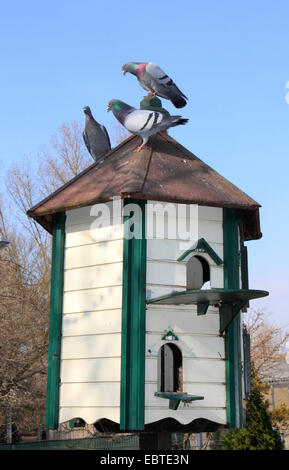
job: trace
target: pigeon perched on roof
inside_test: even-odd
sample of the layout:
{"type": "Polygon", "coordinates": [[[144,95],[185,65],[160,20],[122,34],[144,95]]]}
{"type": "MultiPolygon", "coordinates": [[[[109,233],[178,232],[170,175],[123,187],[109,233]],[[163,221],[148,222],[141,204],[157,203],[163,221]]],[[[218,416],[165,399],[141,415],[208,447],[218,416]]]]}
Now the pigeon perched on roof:
{"type": "Polygon", "coordinates": [[[91,112],[90,107],[86,106],[83,109],[86,117],[85,120],[85,128],[82,135],[86,146],[88,151],[91,155],[95,161],[96,161],[104,155],[111,150],[110,138],[105,127],[97,122],[93,117],[91,112]]]}
{"type": "Polygon", "coordinates": [[[168,75],[159,67],[155,64],[150,62],[146,63],[133,62],[129,62],[122,66],[123,75],[128,72],[136,76],[141,86],[153,96],[157,95],[163,98],[170,100],[176,108],[181,108],[185,106],[188,99],[179,89],[168,75]]]}
{"type": "Polygon", "coordinates": [[[137,109],[119,100],[114,99],[109,102],[107,111],[111,110],[118,121],[130,132],[141,137],[142,139],[142,145],[136,149],[137,152],[141,150],[147,142],[150,136],[168,129],[168,128],[187,123],[189,119],[184,119],[180,116],[167,116],[160,112],[143,109],[137,109]]]}

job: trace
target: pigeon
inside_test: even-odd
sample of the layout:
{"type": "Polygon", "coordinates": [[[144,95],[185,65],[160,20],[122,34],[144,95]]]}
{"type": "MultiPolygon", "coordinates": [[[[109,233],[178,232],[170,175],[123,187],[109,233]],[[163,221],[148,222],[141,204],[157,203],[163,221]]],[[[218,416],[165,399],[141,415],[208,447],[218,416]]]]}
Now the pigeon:
{"type": "Polygon", "coordinates": [[[110,138],[105,127],[97,122],[93,117],[89,106],[85,106],[83,109],[86,117],[85,120],[85,128],[82,135],[86,146],[88,151],[96,162],[98,160],[110,150],[111,150],[110,138]]]}
{"type": "Polygon", "coordinates": [[[126,71],[136,76],[141,86],[148,91],[150,96],[156,96],[156,95],[169,100],[173,103],[176,108],[183,108],[187,103],[188,98],[183,94],[168,75],[159,67],[155,64],[150,62],[146,63],[133,62],[129,62],[122,66],[122,71],[125,76],[126,71]]]}
{"type": "Polygon", "coordinates": [[[107,111],[111,110],[118,121],[130,132],[141,137],[142,139],[142,144],[134,151],[138,152],[145,146],[150,136],[168,129],[168,128],[187,123],[189,119],[185,119],[180,116],[167,116],[160,112],[143,109],[137,109],[119,100],[113,99],[108,104],[107,111]]]}

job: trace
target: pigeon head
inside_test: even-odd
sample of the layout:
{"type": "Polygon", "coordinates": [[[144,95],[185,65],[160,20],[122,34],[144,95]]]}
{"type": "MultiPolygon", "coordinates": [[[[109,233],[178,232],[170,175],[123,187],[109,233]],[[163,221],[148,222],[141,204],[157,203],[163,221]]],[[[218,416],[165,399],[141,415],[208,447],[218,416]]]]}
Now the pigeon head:
{"type": "Polygon", "coordinates": [[[123,122],[125,118],[130,111],[134,109],[134,108],[119,100],[115,99],[114,99],[109,102],[107,108],[107,112],[112,111],[115,117],[121,122],[123,122]]]}
{"type": "Polygon", "coordinates": [[[115,99],[114,99],[109,102],[107,107],[107,111],[112,111],[118,113],[123,109],[126,107],[125,103],[119,100],[115,99]]]}
{"type": "Polygon", "coordinates": [[[85,106],[84,105],[83,110],[86,115],[92,116],[91,110],[89,106],[85,106]]]}
{"type": "Polygon", "coordinates": [[[122,72],[124,75],[128,72],[132,74],[138,76],[139,66],[143,64],[144,63],[138,62],[128,62],[122,66],[122,72]]]}

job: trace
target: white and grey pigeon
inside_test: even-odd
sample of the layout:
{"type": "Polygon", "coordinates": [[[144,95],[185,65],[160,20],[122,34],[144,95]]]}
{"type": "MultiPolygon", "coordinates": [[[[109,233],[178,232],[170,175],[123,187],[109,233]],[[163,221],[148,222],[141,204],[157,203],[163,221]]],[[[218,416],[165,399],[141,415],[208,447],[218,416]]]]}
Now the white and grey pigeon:
{"type": "Polygon", "coordinates": [[[143,109],[137,109],[117,99],[113,99],[108,104],[107,112],[111,110],[118,121],[130,132],[141,137],[142,139],[142,143],[135,151],[140,151],[146,144],[150,136],[166,130],[171,127],[185,124],[189,121],[179,116],[167,116],[160,112],[143,109]]]}
{"type": "Polygon", "coordinates": [[[136,76],[140,84],[145,90],[149,91],[149,95],[155,96],[156,95],[169,100],[173,103],[176,108],[183,108],[187,103],[188,98],[183,94],[168,75],[157,65],[151,62],[139,63],[141,62],[129,62],[122,66],[123,75],[128,72],[136,76]]]}
{"type": "Polygon", "coordinates": [[[86,146],[88,151],[91,155],[95,161],[99,160],[101,157],[111,150],[111,145],[109,136],[105,127],[97,122],[94,118],[92,114],[89,106],[84,106],[83,110],[85,114],[85,128],[82,135],[86,146]]]}

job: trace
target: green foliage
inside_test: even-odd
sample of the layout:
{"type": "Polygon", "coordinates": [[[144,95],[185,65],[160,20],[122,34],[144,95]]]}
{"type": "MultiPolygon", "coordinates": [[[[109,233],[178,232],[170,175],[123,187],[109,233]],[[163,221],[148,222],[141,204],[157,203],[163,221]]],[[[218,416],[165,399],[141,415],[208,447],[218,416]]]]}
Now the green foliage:
{"type": "Polygon", "coordinates": [[[253,371],[252,378],[252,383],[251,394],[246,406],[246,411],[247,423],[246,428],[232,431],[228,433],[223,442],[223,446],[224,450],[282,450],[282,443],[278,432],[273,429],[271,419],[268,410],[268,404],[264,402],[262,394],[262,387],[253,371]]]}

